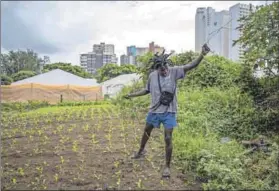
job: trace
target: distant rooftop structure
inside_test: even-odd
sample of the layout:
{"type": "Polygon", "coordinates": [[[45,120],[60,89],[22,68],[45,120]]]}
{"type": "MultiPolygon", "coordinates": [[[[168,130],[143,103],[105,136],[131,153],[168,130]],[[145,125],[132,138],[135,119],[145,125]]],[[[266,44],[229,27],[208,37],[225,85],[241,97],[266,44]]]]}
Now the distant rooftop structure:
{"type": "Polygon", "coordinates": [[[56,69],[48,72],[44,73],[28,78],[12,83],[12,85],[26,84],[31,83],[49,85],[67,85],[86,86],[98,86],[99,84],[97,83],[95,79],[87,79],[80,77],[68,72],[64,71],[60,69],[56,69]]]}

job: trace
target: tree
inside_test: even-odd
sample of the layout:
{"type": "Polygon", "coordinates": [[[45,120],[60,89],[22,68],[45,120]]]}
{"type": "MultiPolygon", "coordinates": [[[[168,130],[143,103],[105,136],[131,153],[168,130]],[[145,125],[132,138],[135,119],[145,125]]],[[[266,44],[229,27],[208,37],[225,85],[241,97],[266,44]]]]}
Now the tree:
{"type": "Polygon", "coordinates": [[[10,51],[6,54],[1,54],[1,62],[2,72],[9,76],[22,70],[26,70],[30,71],[39,72],[40,68],[40,64],[42,61],[43,60],[37,56],[39,55],[32,50],[28,49],[25,51],[20,50],[16,51],[10,51]]]}
{"type": "Polygon", "coordinates": [[[17,81],[25,79],[36,75],[37,74],[33,71],[20,71],[16,73],[11,75],[11,76],[13,80],[13,81],[17,81]]]}
{"type": "Polygon", "coordinates": [[[142,75],[143,83],[146,84],[146,82],[151,71],[152,62],[150,62],[151,58],[152,60],[153,54],[152,52],[149,52],[144,55],[140,56],[137,58],[137,62],[140,63],[140,66],[138,71],[136,72],[141,75],[142,75]]]}
{"type": "Polygon", "coordinates": [[[172,57],[171,60],[173,61],[174,65],[183,65],[191,62],[199,56],[199,54],[195,52],[191,51],[186,52],[182,53],[181,53],[172,57]]]}
{"type": "Polygon", "coordinates": [[[57,63],[49,64],[45,65],[43,69],[43,73],[56,69],[60,69],[73,74],[84,78],[92,78],[92,75],[84,70],[82,67],[75,65],[71,65],[71,63],[65,63],[59,62],[57,63]]]}
{"type": "Polygon", "coordinates": [[[115,64],[106,64],[106,65],[102,67],[97,70],[97,73],[95,77],[98,83],[100,83],[115,77],[123,74],[127,74],[136,73],[138,69],[137,68],[136,66],[131,64],[123,65],[119,66],[115,64]]]}
{"type": "Polygon", "coordinates": [[[1,85],[10,85],[13,81],[14,80],[10,77],[5,75],[0,75],[1,81],[1,85]]]}
{"type": "Polygon", "coordinates": [[[264,6],[257,7],[256,11],[247,16],[240,19],[241,24],[239,28],[242,34],[239,39],[234,42],[234,45],[238,44],[245,50],[244,59],[244,65],[245,67],[241,75],[241,78],[243,85],[242,89],[252,95],[257,106],[257,118],[254,123],[260,129],[265,132],[272,130],[278,131],[279,117],[279,104],[278,100],[279,92],[279,19],[279,2],[273,2],[272,4],[264,6]],[[252,71],[255,65],[265,69],[267,76],[260,79],[254,78],[251,71],[252,71]]]}
{"type": "Polygon", "coordinates": [[[239,28],[242,34],[240,38],[233,43],[238,44],[246,51],[244,56],[245,62],[250,64],[251,68],[256,64],[265,69],[265,63],[269,64],[266,68],[270,75],[276,75],[276,73],[272,72],[272,69],[276,69],[279,73],[279,10],[279,2],[273,2],[272,4],[264,6],[257,7],[257,10],[246,17],[241,18],[239,21],[242,23],[239,28]]]}

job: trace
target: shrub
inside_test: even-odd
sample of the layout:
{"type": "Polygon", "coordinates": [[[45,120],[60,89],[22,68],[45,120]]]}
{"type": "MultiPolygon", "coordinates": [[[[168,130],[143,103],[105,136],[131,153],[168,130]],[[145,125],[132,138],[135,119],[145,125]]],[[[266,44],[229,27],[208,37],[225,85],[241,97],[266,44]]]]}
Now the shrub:
{"type": "Polygon", "coordinates": [[[29,78],[36,75],[37,74],[33,71],[20,71],[16,73],[11,76],[15,82],[16,81],[22,80],[28,78],[29,78]]]}
{"type": "Polygon", "coordinates": [[[10,77],[5,75],[0,75],[1,79],[1,85],[10,85],[13,81],[14,80],[10,77]]]}

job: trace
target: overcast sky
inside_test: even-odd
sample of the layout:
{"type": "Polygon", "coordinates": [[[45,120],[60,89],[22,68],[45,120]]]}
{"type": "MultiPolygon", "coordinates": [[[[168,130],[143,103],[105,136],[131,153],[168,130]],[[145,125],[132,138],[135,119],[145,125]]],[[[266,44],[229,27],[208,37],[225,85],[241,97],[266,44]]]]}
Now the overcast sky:
{"type": "MultiPolygon", "coordinates": [[[[90,1],[49,1],[15,1],[5,2],[1,1],[1,51],[13,50],[31,48],[41,56],[46,55],[50,56],[51,62],[70,62],[74,64],[79,64],[79,54],[88,52],[92,50],[93,44],[98,44],[102,42],[115,45],[115,49],[118,59],[121,54],[126,53],[126,47],[130,45],[135,45],[139,47],[147,47],[149,42],[153,41],[160,46],[164,46],[167,50],[174,50],[178,52],[189,50],[194,50],[194,44],[195,36],[194,32],[195,24],[195,12],[197,7],[203,7],[212,6],[216,11],[227,10],[231,6],[239,2],[245,3],[249,3],[249,1],[198,1],[194,2],[188,1],[158,1],[154,2],[150,1],[90,1]]],[[[256,5],[260,3],[259,1],[250,1],[252,4],[256,5]]]]}

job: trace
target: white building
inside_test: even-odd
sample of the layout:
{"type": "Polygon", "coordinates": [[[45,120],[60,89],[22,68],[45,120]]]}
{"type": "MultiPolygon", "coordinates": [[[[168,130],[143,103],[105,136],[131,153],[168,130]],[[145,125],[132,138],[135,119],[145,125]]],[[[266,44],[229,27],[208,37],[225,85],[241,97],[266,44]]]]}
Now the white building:
{"type": "Polygon", "coordinates": [[[148,47],[136,47],[136,56],[141,56],[147,53],[148,53],[149,49],[148,47]]]}
{"type": "Polygon", "coordinates": [[[197,8],[195,18],[195,51],[198,52],[201,50],[202,45],[206,42],[207,26],[207,9],[205,8],[197,8]]]}
{"type": "Polygon", "coordinates": [[[206,41],[213,52],[218,55],[223,56],[230,59],[234,61],[240,61],[244,53],[242,49],[239,45],[232,46],[235,40],[239,39],[241,34],[238,28],[240,24],[238,20],[242,17],[248,15],[250,12],[255,10],[255,7],[253,5],[241,4],[239,3],[229,8],[229,11],[224,10],[217,13],[213,8],[209,7],[205,8],[199,8],[196,10],[195,23],[195,51],[200,52],[202,46],[206,41]]]}
{"type": "Polygon", "coordinates": [[[204,43],[208,43],[208,44],[213,52],[219,55],[226,57],[228,57],[228,48],[229,27],[228,23],[230,19],[229,14],[229,12],[227,11],[216,12],[215,9],[211,8],[212,7],[209,7],[205,8],[199,8],[196,10],[195,23],[195,51],[200,53],[201,49],[201,48],[204,43]],[[223,28],[219,30],[218,30],[221,26],[223,28]]]}
{"type": "Polygon", "coordinates": [[[241,34],[237,27],[239,27],[241,23],[238,21],[241,17],[246,16],[250,13],[250,12],[255,10],[255,7],[251,5],[243,4],[238,3],[238,4],[235,5],[229,8],[229,10],[230,16],[232,20],[230,24],[229,39],[229,58],[234,61],[241,61],[244,51],[238,44],[234,46],[232,46],[234,41],[238,39],[240,39],[239,38],[241,34]]]}

